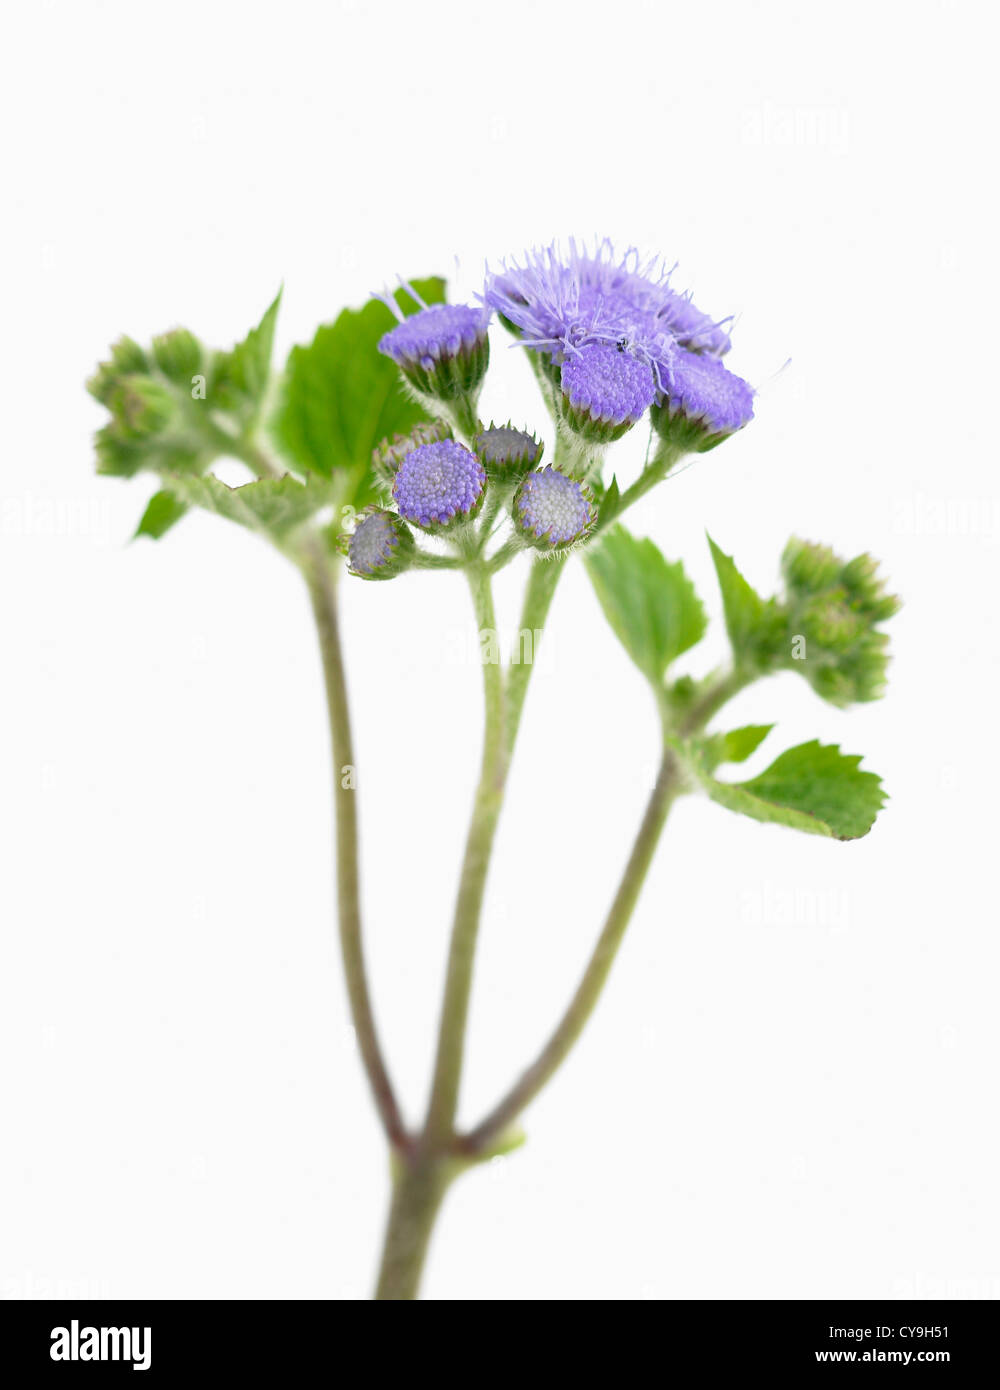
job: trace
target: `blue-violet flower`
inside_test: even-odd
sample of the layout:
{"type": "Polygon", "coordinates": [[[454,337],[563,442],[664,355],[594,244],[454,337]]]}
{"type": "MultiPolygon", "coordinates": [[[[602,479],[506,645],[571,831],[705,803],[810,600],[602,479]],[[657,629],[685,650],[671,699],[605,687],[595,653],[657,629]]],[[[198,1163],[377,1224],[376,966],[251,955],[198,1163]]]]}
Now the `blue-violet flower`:
{"type": "MultiPolygon", "coordinates": [[[[393,360],[416,390],[427,396],[448,401],[474,394],[481,384],[489,362],[488,328],[489,312],[483,308],[460,305],[433,305],[403,319],[379,341],[379,351],[393,360]]],[[[395,302],[390,295],[383,301],[392,306],[395,302]]]]}
{"type": "Polygon", "coordinates": [[[661,437],[680,446],[704,452],[745,426],[753,417],[753,390],[746,381],[727,370],[718,360],[681,349],[676,354],[670,367],[664,389],[652,413],[654,428],[661,437]]]}
{"type": "Polygon", "coordinates": [[[349,572],[360,577],[370,579],[387,579],[399,573],[409,565],[414,549],[413,539],[409,529],[399,517],[387,511],[373,507],[359,514],[352,534],[342,538],[341,544],[347,555],[349,572]]]}
{"type": "Polygon", "coordinates": [[[586,537],[596,518],[596,509],[590,488],[551,466],[526,475],[515,494],[513,505],[513,519],[522,537],[531,545],[544,550],[560,549],[578,542],[586,537]]]}
{"type": "Polygon", "coordinates": [[[425,529],[439,529],[462,519],[469,519],[479,511],[485,492],[486,472],[480,458],[452,438],[422,445],[408,453],[398,468],[393,485],[393,495],[400,513],[405,519],[425,529]]]}

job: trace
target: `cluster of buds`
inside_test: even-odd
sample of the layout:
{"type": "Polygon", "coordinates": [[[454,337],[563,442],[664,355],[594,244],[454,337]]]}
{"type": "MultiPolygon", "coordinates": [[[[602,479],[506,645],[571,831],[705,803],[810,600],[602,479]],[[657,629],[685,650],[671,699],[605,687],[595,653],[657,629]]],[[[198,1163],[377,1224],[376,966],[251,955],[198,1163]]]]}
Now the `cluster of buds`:
{"type": "Polygon", "coordinates": [[[160,377],[154,364],[140,346],[128,337],[123,337],[112,346],[108,360],[100,363],[96,372],[87,384],[87,389],[110,413],[111,421],[99,431],[96,441],[99,472],[124,477],[132,476],[142,468],[151,454],[163,454],[162,446],[176,415],[176,395],[160,377]]]}
{"type": "Polygon", "coordinates": [[[155,337],[149,355],[129,337],[118,339],[87,385],[90,394],[108,409],[111,419],[95,436],[99,473],[129,478],[141,470],[188,473],[202,471],[211,459],[184,403],[190,399],[192,381],[204,367],[204,352],[198,340],[184,328],[155,337]]]}
{"type": "MultiPolygon", "coordinates": [[[[491,491],[487,525],[505,505],[513,525],[513,542],[551,554],[587,540],[595,532],[598,510],[587,480],[598,482],[603,451],[648,414],[659,443],[649,463],[662,474],[682,452],[709,450],[747,424],[753,415],[753,389],[721,364],[731,345],[727,330],[669,284],[669,274],[629,252],[619,260],[605,241],[590,252],[571,244],[565,256],[552,247],[528,256],[526,263],[488,274],[480,305],[426,305],[406,286],[420,309],[404,318],[393,295],[383,299],[400,321],[380,339],[379,350],[399,367],[402,377],[430,413],[445,417],[468,443],[459,442],[442,420],[419,428],[412,435],[382,442],[372,464],[401,524],[432,534],[450,533],[461,544],[491,491]],[[493,312],[528,351],[560,432],[556,466],[541,467],[542,444],[511,424],[482,428],[475,410],[489,361],[488,325],[493,312]]],[[[368,577],[399,572],[400,564],[418,562],[382,514],[377,534],[385,548],[348,550],[352,572],[368,577]]],[[[375,541],[376,523],[368,517],[366,534],[375,541]]]]}
{"type": "Polygon", "coordinates": [[[506,503],[513,525],[513,536],[524,546],[551,553],[582,542],[592,530],[597,511],[590,488],[553,467],[539,467],[543,446],[533,435],[508,423],[479,429],[468,447],[455,439],[447,423],[436,421],[418,425],[407,435],[396,435],[379,443],[373,454],[373,469],[393,507],[371,507],[360,515],[352,532],[339,540],[351,574],[368,579],[387,579],[422,561],[411,530],[460,542],[468,536],[490,492],[495,494],[494,511],[506,503]]]}
{"type": "Polygon", "coordinates": [[[899,598],[887,594],[875,560],[866,553],[846,562],[827,547],[793,538],[787,545],[782,559],[790,654],[787,665],[805,675],[818,694],[838,707],[879,698],[885,686],[888,637],[877,628],[899,610],[899,598]]]}

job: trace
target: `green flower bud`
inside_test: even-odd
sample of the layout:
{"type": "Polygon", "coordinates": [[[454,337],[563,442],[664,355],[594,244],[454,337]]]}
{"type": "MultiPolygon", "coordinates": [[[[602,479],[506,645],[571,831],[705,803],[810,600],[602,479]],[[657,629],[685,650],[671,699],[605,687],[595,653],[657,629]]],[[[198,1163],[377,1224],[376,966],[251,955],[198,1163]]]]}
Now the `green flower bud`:
{"type": "Polygon", "coordinates": [[[154,359],[161,372],[171,381],[179,385],[189,386],[192,378],[201,372],[203,356],[201,344],[187,329],[178,328],[153,338],[152,344],[154,359]]]}
{"type": "Polygon", "coordinates": [[[898,611],[899,599],[884,593],[884,582],[878,574],[877,562],[865,554],[845,563],[829,548],[792,538],[783,554],[782,567],[787,593],[785,604],[790,653],[783,664],[802,673],[821,697],[838,706],[879,698],[884,687],[888,655],[888,637],[875,627],[898,611]]]}
{"type": "Polygon", "coordinates": [[[121,377],[111,392],[108,406],[122,434],[127,438],[138,440],[145,439],[160,433],[169,423],[176,409],[176,401],[169,389],[150,377],[138,375],[121,377]]]}
{"type": "Polygon", "coordinates": [[[398,433],[381,441],[372,452],[372,470],[385,488],[391,489],[400,465],[407,455],[422,445],[452,438],[452,430],[444,420],[438,420],[433,422],[419,423],[406,435],[398,433]]]}
{"type": "Polygon", "coordinates": [[[123,336],[111,347],[108,361],[100,363],[96,372],[86,383],[88,392],[104,405],[108,406],[115,388],[124,375],[148,373],[150,364],[141,347],[129,337],[123,336]]]}

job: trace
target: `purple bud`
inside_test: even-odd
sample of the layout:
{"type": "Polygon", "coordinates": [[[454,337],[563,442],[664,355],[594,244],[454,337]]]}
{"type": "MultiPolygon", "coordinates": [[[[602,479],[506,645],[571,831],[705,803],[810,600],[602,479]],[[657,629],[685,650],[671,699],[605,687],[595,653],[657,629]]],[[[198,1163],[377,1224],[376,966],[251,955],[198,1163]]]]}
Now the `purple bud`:
{"type": "Polygon", "coordinates": [[[594,442],[607,442],[618,437],[639,420],[652,403],[658,387],[652,368],[620,347],[592,342],[566,358],[561,370],[561,385],[568,423],[594,442]]]}
{"type": "Polygon", "coordinates": [[[473,441],[477,454],[486,466],[490,477],[499,479],[522,476],[527,470],[535,467],[541,459],[543,445],[533,435],[512,427],[509,423],[505,426],[493,425],[477,434],[473,441]]]}
{"type": "Polygon", "coordinates": [[[477,456],[452,438],[420,446],[407,454],[398,468],[393,485],[393,492],[400,514],[422,528],[438,528],[473,516],[482,504],[487,473],[477,456]]]}
{"type": "Polygon", "coordinates": [[[710,447],[742,428],[753,418],[754,392],[747,382],[730,372],[715,358],[680,350],[676,354],[669,369],[660,404],[653,411],[654,426],[661,435],[666,437],[688,427],[700,438],[702,448],[710,447]]]}
{"type": "Polygon", "coordinates": [[[482,308],[460,305],[433,305],[403,320],[383,336],[378,345],[379,351],[393,360],[416,389],[428,396],[449,400],[477,391],[487,369],[489,357],[487,330],[490,312],[482,308]]]}
{"type": "Polygon", "coordinates": [[[349,572],[360,577],[374,579],[389,578],[406,568],[413,550],[413,540],[405,523],[391,513],[373,508],[359,516],[353,532],[345,541],[349,572]]]}
{"type": "Polygon", "coordinates": [[[539,471],[530,473],[523,480],[515,496],[513,508],[514,520],[523,537],[540,549],[561,548],[583,539],[597,515],[589,487],[548,465],[539,471]]]}

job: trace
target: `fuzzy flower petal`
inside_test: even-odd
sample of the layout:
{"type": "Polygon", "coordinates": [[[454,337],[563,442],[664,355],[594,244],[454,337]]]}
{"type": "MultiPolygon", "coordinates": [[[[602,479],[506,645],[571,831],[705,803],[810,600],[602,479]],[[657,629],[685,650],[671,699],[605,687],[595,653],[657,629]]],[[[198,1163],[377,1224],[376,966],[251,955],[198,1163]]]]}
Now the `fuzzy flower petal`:
{"type": "Polygon", "coordinates": [[[640,419],[652,402],[657,392],[657,383],[651,368],[622,350],[602,343],[589,343],[564,362],[561,373],[562,390],[573,408],[597,421],[616,424],[633,423],[640,419]]]}
{"type": "Polygon", "coordinates": [[[691,422],[703,425],[713,435],[728,435],[742,428],[753,418],[753,391],[747,382],[730,372],[715,359],[681,350],[674,359],[663,395],[669,416],[682,415],[691,422]]]}
{"type": "Polygon", "coordinates": [[[443,357],[455,357],[463,350],[470,350],[482,342],[487,330],[489,314],[482,309],[461,305],[434,305],[404,319],[381,338],[378,350],[401,366],[416,365],[430,368],[443,357]]]}
{"type": "Polygon", "coordinates": [[[486,478],[485,468],[476,455],[452,438],[420,446],[405,456],[399,467],[393,485],[393,494],[401,516],[422,527],[448,524],[457,518],[472,515],[482,501],[486,478]]]}
{"type": "Polygon", "coordinates": [[[565,253],[553,246],[527,253],[523,266],[515,263],[488,275],[482,301],[517,329],[524,345],[550,355],[558,364],[590,342],[611,345],[649,366],[661,388],[675,348],[721,356],[731,346],[724,328],[669,285],[670,275],[657,261],[642,261],[635,249],[618,258],[610,242],[604,239],[591,253],[571,240],[565,253]]]}

